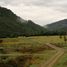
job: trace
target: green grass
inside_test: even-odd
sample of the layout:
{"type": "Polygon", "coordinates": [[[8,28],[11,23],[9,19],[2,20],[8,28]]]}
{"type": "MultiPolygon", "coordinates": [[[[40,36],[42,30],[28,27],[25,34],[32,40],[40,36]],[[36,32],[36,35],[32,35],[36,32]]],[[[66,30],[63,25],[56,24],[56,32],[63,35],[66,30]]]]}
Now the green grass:
{"type": "MultiPolygon", "coordinates": [[[[22,49],[23,48],[27,48],[25,49],[31,48],[35,50],[36,49],[42,46],[42,47],[45,46],[46,43],[51,43],[58,46],[62,47],[67,48],[63,39],[64,38],[60,39],[59,36],[36,36],[34,37],[25,37],[11,38],[2,38],[3,42],[1,44],[0,42],[0,47],[3,47],[5,50],[6,53],[7,51],[6,55],[8,55],[7,59],[5,60],[7,61],[12,59],[16,59],[15,58],[20,56],[18,55],[26,54],[30,54],[30,52],[24,53],[22,52],[23,50],[21,52],[17,52],[16,49],[18,48],[22,49]],[[10,50],[7,50],[5,49],[9,49],[10,50]],[[14,55],[15,53],[15,57],[14,55]]],[[[43,51],[34,53],[32,51],[32,59],[33,57],[32,61],[35,63],[32,63],[30,67],[38,67],[39,64],[44,61],[45,62],[53,56],[56,52],[56,50],[47,49],[47,50],[44,49],[43,51]],[[34,55],[37,54],[39,55],[34,55]]],[[[66,56],[67,58],[67,53],[65,53],[63,57],[62,56],[60,61],[59,59],[59,62],[53,67],[67,67],[67,65],[64,65],[67,60],[66,56]]],[[[2,52],[4,52],[3,50],[2,52]]]]}
{"type": "Polygon", "coordinates": [[[67,53],[65,53],[59,60],[53,67],[67,67],[67,53]]]}
{"type": "Polygon", "coordinates": [[[3,45],[4,43],[8,44],[12,43],[16,44],[21,43],[35,43],[36,42],[44,44],[45,43],[65,43],[62,37],[60,40],[59,36],[36,36],[34,37],[24,37],[12,38],[3,38],[3,45]]]}
{"type": "Polygon", "coordinates": [[[31,39],[40,43],[44,43],[42,44],[47,43],[64,43],[64,40],[59,38],[59,36],[42,36],[38,37],[34,37],[31,39]]]}
{"type": "Polygon", "coordinates": [[[34,56],[33,54],[33,56],[36,61],[36,62],[29,66],[32,67],[39,67],[39,63],[40,64],[47,61],[48,60],[56,53],[56,50],[46,50],[42,52],[41,55],[34,56]]]}

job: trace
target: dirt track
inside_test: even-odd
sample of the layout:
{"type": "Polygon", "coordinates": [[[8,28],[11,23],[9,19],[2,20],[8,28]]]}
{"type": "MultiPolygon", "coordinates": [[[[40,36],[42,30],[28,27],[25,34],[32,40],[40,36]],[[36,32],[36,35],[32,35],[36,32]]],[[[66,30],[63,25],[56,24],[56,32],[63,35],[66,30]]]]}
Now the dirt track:
{"type": "Polygon", "coordinates": [[[56,50],[58,52],[56,54],[51,57],[53,58],[50,58],[47,62],[46,60],[46,64],[43,60],[43,63],[39,66],[42,67],[53,67],[53,66],[60,58],[64,53],[64,49],[57,47],[54,45],[47,43],[49,44],[45,44],[48,46],[56,50]]]}

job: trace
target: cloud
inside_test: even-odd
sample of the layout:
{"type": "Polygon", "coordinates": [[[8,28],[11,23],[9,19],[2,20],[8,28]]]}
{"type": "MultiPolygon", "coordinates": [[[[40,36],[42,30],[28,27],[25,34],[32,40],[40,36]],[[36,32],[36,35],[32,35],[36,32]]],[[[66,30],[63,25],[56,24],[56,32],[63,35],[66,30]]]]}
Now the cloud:
{"type": "Polygon", "coordinates": [[[43,24],[47,24],[52,22],[66,18],[67,18],[67,8],[66,10],[67,6],[67,0],[2,0],[1,2],[0,0],[0,5],[6,7],[10,9],[15,13],[25,19],[31,19],[38,24],[43,25],[43,24]]]}

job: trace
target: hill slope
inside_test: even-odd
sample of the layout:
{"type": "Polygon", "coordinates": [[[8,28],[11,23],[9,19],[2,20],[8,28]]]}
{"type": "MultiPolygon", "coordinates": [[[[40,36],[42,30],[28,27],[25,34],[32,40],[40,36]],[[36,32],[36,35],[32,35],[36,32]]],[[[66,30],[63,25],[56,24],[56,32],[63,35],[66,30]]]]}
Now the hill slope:
{"type": "Polygon", "coordinates": [[[30,20],[27,21],[27,20],[22,19],[15,14],[10,10],[2,7],[0,7],[0,37],[14,37],[22,35],[28,35],[26,36],[31,35],[38,35],[43,34],[45,29],[42,27],[34,23],[30,20]]]}
{"type": "Polygon", "coordinates": [[[67,30],[67,19],[63,19],[63,20],[58,21],[51,24],[48,24],[47,27],[48,30],[58,34],[61,34],[59,33],[64,34],[67,30]]]}

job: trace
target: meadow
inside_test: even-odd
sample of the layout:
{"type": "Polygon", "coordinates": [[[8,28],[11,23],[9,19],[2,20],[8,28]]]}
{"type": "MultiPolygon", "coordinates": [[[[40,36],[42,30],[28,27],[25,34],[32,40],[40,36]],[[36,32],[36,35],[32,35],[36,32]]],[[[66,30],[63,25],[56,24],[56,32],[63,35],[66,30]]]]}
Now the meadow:
{"type": "MultiPolygon", "coordinates": [[[[10,38],[1,38],[0,40],[2,40],[2,42],[0,44],[0,66],[3,67],[4,67],[3,65],[5,65],[5,66],[6,67],[10,67],[8,66],[12,65],[12,67],[21,67],[21,66],[25,67],[29,66],[30,67],[39,67],[40,63],[42,63],[44,59],[44,63],[45,62],[51,58],[56,52],[57,51],[52,48],[46,45],[46,43],[50,43],[59,47],[67,48],[66,47],[66,43],[63,38],[63,35],[61,39],[59,36],[35,36],[33,37],[24,37],[10,38]]],[[[55,67],[57,67],[56,65],[55,67]]]]}
{"type": "Polygon", "coordinates": [[[57,60],[59,61],[53,66],[56,67],[67,67],[67,50],[64,55],[59,59],[61,60],[57,60]]]}

